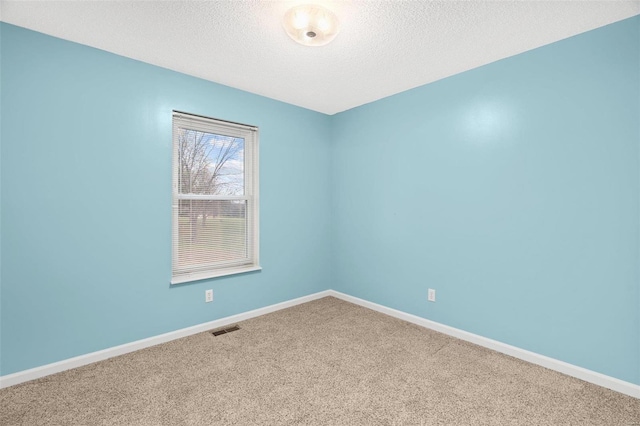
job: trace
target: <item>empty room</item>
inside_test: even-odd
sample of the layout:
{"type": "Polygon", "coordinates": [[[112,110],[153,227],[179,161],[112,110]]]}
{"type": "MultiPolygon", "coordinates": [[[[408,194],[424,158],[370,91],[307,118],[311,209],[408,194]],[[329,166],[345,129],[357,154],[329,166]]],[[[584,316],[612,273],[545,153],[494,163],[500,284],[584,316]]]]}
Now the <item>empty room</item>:
{"type": "Polygon", "coordinates": [[[0,0],[0,425],[640,425],[640,1],[328,0],[282,1],[239,0],[39,1],[0,0]]]}

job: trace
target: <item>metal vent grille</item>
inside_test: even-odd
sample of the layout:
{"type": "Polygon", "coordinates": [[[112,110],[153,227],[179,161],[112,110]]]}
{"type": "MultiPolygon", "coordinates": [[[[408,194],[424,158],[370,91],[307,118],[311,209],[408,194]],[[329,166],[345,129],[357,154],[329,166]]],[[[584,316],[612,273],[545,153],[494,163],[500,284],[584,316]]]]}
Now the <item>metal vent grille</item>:
{"type": "Polygon", "coordinates": [[[225,328],[212,331],[212,335],[214,336],[218,336],[229,333],[235,331],[239,330],[241,328],[237,325],[233,325],[233,326],[225,328]]]}

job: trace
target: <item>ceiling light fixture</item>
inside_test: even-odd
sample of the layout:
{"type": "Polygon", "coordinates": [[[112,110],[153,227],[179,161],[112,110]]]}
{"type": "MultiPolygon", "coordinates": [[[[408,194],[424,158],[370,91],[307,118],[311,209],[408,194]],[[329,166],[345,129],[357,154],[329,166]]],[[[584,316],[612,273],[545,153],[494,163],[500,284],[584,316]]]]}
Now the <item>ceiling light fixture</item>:
{"type": "Polygon", "coordinates": [[[308,46],[323,46],[333,40],[339,31],[338,20],[334,13],[327,9],[319,5],[301,5],[292,8],[287,11],[284,17],[283,24],[287,33],[292,39],[301,44],[308,46]]]}

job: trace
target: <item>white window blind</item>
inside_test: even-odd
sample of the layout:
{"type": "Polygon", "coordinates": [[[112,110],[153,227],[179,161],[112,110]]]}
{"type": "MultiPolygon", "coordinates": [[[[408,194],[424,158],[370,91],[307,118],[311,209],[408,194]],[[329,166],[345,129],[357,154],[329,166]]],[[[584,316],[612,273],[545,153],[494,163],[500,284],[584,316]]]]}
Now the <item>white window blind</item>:
{"type": "Polygon", "coordinates": [[[258,202],[258,141],[257,128],[179,112],[173,112],[173,189],[172,284],[260,269],[259,263],[258,202]]]}

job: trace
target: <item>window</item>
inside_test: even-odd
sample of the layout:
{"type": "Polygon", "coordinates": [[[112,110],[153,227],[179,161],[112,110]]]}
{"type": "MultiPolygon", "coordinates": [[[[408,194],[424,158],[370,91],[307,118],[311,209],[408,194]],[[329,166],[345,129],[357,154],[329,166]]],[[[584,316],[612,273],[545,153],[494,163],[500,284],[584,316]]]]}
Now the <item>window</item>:
{"type": "Polygon", "coordinates": [[[259,269],[258,217],[258,141],[257,128],[174,111],[173,118],[173,191],[172,284],[250,271],[259,269]]]}

